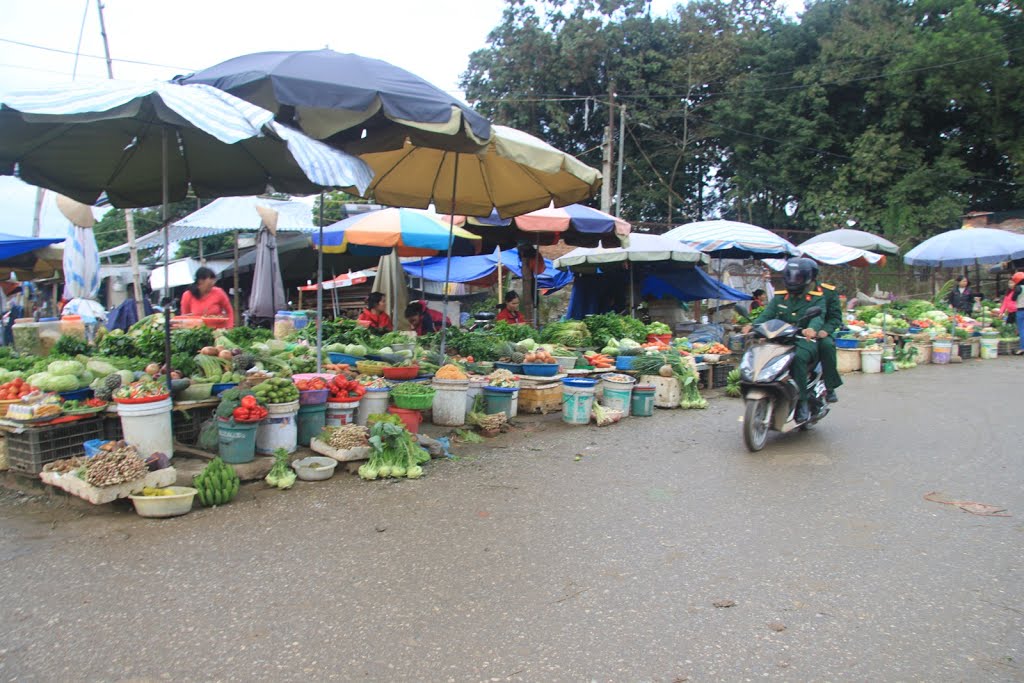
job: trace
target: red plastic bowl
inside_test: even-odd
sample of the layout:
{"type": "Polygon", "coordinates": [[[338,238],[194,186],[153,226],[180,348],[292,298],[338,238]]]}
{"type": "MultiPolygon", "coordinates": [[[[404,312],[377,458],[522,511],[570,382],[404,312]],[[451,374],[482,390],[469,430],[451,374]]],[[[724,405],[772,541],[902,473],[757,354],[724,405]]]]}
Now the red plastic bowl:
{"type": "Polygon", "coordinates": [[[382,369],[383,375],[385,379],[394,380],[408,380],[415,379],[419,373],[419,366],[411,366],[407,367],[386,367],[382,369]]]}

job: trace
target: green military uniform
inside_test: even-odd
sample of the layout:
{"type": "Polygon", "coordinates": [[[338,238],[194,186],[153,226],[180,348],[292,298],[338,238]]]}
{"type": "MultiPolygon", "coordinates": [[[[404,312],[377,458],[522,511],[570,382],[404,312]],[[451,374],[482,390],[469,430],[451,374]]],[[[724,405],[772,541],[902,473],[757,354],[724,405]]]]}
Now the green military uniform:
{"type": "Polygon", "coordinates": [[[818,288],[822,293],[826,303],[825,318],[821,329],[830,335],[817,340],[819,358],[822,365],[823,379],[827,389],[831,391],[841,386],[843,382],[837,368],[837,353],[834,338],[834,333],[844,325],[841,301],[834,285],[826,283],[819,283],[818,288]]]}
{"type": "MultiPolygon", "coordinates": [[[[790,295],[787,290],[777,290],[773,298],[753,323],[756,324],[775,319],[799,326],[801,330],[808,328],[817,331],[821,330],[824,323],[826,312],[826,303],[822,291],[816,289],[800,295],[790,295]],[[808,322],[800,322],[807,310],[816,306],[823,311],[808,322]]],[[[808,400],[807,384],[809,369],[818,362],[818,351],[816,343],[801,337],[796,342],[794,359],[791,366],[791,373],[800,392],[800,400],[808,400]]]]}

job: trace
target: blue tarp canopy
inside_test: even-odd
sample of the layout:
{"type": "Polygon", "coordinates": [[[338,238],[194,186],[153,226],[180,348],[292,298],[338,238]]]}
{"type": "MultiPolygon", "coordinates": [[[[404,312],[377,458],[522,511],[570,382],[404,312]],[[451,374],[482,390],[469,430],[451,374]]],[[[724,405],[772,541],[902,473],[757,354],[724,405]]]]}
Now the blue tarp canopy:
{"type": "Polygon", "coordinates": [[[730,287],[716,280],[699,269],[694,268],[661,273],[652,273],[643,279],[641,285],[641,296],[651,295],[659,298],[671,296],[683,301],[689,301],[705,299],[714,299],[736,301],[751,300],[750,295],[730,287]]]}
{"type": "MultiPolygon", "coordinates": [[[[472,256],[452,257],[448,282],[463,283],[479,281],[492,275],[497,271],[498,257],[494,253],[472,256]]],[[[439,256],[403,263],[404,270],[410,276],[436,282],[446,282],[446,257],[439,256]]],[[[537,276],[538,287],[542,289],[557,290],[573,282],[573,277],[571,273],[555,270],[550,260],[545,259],[545,272],[537,276]]],[[[522,277],[522,266],[517,250],[507,250],[500,253],[502,268],[511,272],[518,277],[522,277]]]]}
{"type": "MultiPolygon", "coordinates": [[[[751,300],[749,295],[722,284],[698,268],[653,268],[638,272],[635,276],[640,283],[641,296],[674,297],[681,301],[692,301],[704,299],[741,300],[751,300]]],[[[625,270],[609,270],[592,274],[578,274],[575,280],[567,316],[572,319],[581,319],[587,315],[604,313],[610,311],[627,311],[629,306],[629,276],[625,270]]]]}
{"type": "Polygon", "coordinates": [[[59,243],[64,241],[66,237],[52,238],[37,238],[15,235],[4,233],[0,233],[0,261],[16,257],[26,253],[31,252],[55,243],[59,243]]]}

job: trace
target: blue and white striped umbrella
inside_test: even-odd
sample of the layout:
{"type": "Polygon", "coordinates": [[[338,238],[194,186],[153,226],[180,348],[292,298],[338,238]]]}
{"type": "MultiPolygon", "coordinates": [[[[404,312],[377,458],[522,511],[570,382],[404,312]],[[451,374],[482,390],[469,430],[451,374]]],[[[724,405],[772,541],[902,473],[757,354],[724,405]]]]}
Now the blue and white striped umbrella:
{"type": "Polygon", "coordinates": [[[724,220],[710,220],[686,224],[675,228],[665,233],[664,237],[676,240],[716,258],[752,258],[798,256],[800,253],[796,246],[783,238],[763,228],[740,222],[724,220]]]}
{"type": "Polygon", "coordinates": [[[158,82],[146,83],[106,81],[0,94],[0,174],[17,175],[29,183],[50,189],[91,205],[105,192],[112,204],[121,208],[144,207],[185,198],[190,188],[200,197],[255,195],[271,189],[294,194],[309,194],[331,187],[362,195],[372,179],[372,171],[364,162],[275,122],[272,113],[212,87],[158,82]],[[161,192],[166,181],[168,196],[161,192]]]}

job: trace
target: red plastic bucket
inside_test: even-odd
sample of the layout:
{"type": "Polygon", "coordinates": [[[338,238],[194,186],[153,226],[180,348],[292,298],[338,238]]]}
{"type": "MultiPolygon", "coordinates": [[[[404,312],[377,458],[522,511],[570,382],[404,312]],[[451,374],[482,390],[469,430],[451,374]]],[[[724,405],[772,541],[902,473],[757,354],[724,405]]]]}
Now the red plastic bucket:
{"type": "Polygon", "coordinates": [[[417,434],[423,419],[422,411],[398,408],[394,406],[389,406],[388,412],[397,416],[401,419],[410,433],[417,434]]]}

